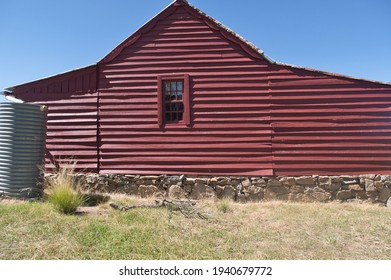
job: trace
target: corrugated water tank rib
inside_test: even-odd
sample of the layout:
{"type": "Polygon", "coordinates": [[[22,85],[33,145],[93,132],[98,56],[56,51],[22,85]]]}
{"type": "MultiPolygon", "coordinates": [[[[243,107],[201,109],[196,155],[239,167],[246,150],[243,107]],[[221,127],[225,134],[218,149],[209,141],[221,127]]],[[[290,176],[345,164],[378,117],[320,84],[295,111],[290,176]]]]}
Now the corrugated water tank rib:
{"type": "Polygon", "coordinates": [[[41,166],[43,166],[45,150],[46,127],[47,107],[33,104],[17,103],[0,103],[0,195],[5,196],[21,198],[35,198],[41,196],[43,188],[42,183],[42,173],[41,166]]]}

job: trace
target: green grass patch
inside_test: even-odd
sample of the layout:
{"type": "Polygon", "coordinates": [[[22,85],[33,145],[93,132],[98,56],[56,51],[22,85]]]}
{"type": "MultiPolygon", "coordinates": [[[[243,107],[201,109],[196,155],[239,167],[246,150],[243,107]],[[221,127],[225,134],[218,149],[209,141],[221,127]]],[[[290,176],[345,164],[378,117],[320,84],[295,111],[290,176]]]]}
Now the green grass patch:
{"type": "MultiPolygon", "coordinates": [[[[137,208],[124,212],[112,209],[106,203],[90,209],[98,210],[74,215],[63,215],[48,203],[10,203],[4,200],[0,204],[0,259],[159,259],[311,259],[391,259],[391,212],[389,208],[372,205],[331,203],[326,204],[273,202],[240,204],[229,201],[228,211],[224,210],[219,202],[203,201],[198,202],[197,206],[208,212],[210,219],[186,218],[177,211],[170,211],[164,208],[137,208]]],[[[123,197],[116,197],[115,201],[124,205],[135,204],[151,204],[152,200],[123,197]]]]}
{"type": "Polygon", "coordinates": [[[84,197],[80,192],[80,188],[76,179],[74,175],[74,168],[76,163],[69,163],[64,165],[56,172],[55,176],[47,177],[45,180],[45,196],[47,201],[51,203],[54,207],[62,213],[67,214],[74,214],[79,206],[81,206],[86,199],[84,197]]]}
{"type": "Polygon", "coordinates": [[[78,193],[72,189],[65,185],[61,185],[54,187],[48,192],[47,199],[49,202],[53,204],[56,209],[65,214],[74,214],[79,206],[83,204],[84,198],[83,200],[83,195],[78,193]]]}

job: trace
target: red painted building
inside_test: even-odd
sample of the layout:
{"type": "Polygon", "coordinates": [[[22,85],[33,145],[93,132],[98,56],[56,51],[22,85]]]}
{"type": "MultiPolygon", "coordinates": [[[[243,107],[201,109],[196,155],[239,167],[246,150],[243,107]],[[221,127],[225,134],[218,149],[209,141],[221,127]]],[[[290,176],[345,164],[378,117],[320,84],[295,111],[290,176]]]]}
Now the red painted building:
{"type": "Polygon", "coordinates": [[[79,168],[88,171],[117,174],[182,174],[247,175],[362,174],[372,173],[391,174],[391,85],[383,83],[353,78],[274,62],[262,53],[254,46],[215,20],[184,1],[177,0],[138,30],[95,65],[10,88],[14,96],[28,102],[48,104],[47,167],[54,159],[58,162],[70,157],[77,159],[79,168]]]}

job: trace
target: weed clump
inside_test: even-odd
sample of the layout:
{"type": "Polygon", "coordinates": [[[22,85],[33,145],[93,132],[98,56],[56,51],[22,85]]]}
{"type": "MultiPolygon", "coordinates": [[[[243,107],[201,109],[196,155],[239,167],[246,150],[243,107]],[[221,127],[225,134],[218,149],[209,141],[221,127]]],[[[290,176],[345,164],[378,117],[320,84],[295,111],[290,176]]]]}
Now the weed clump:
{"type": "Polygon", "coordinates": [[[224,213],[231,212],[232,210],[232,200],[227,199],[223,199],[219,201],[218,201],[216,205],[217,209],[222,212],[224,213]]]}
{"type": "Polygon", "coordinates": [[[81,206],[85,200],[83,195],[80,192],[80,187],[76,178],[74,175],[75,165],[77,163],[67,163],[62,165],[53,176],[49,176],[45,178],[45,194],[46,200],[54,206],[58,210],[62,213],[67,214],[74,214],[79,206],[81,206]]]}

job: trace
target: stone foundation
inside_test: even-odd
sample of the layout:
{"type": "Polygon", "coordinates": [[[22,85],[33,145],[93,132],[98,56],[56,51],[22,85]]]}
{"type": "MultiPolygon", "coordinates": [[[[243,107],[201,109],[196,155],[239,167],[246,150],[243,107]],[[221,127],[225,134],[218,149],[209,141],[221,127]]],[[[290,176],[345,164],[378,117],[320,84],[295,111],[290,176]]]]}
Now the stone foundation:
{"type": "Polygon", "coordinates": [[[312,176],[290,177],[267,177],[197,176],[186,176],[122,175],[75,174],[83,187],[93,192],[122,193],[144,197],[155,196],[196,199],[215,198],[228,198],[240,202],[271,200],[279,200],[309,202],[326,202],[334,200],[341,201],[364,201],[384,204],[391,203],[391,175],[384,176],[380,175],[340,176],[312,176]]]}

